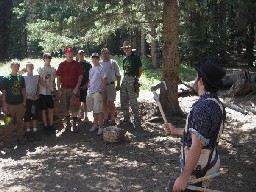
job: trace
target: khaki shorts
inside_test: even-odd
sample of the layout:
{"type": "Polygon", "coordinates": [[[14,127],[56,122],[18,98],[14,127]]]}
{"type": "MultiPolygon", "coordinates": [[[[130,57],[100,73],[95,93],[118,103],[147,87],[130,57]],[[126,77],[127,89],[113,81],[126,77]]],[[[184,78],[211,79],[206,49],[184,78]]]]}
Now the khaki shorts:
{"type": "Polygon", "coordinates": [[[106,85],[106,87],[102,95],[103,95],[103,100],[106,101],[115,101],[116,99],[116,91],[115,84],[108,84],[110,85],[106,85]]]}
{"type": "Polygon", "coordinates": [[[73,89],[63,89],[62,87],[61,103],[62,110],[65,111],[77,112],[79,108],[80,105],[74,105],[74,100],[78,98],[73,94],[73,89]]]}
{"type": "Polygon", "coordinates": [[[88,94],[86,98],[87,111],[89,112],[93,111],[93,113],[99,113],[103,112],[103,101],[102,94],[98,92],[97,92],[93,94],[88,94]]]}

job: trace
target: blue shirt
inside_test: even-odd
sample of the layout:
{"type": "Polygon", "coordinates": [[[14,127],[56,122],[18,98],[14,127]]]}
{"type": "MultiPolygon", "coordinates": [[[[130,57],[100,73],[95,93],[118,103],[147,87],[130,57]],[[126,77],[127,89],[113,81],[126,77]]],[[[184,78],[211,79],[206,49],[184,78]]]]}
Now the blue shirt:
{"type": "Polygon", "coordinates": [[[186,145],[189,147],[193,144],[192,143],[191,133],[195,134],[203,145],[204,146],[203,148],[209,149],[214,143],[216,138],[216,134],[220,133],[219,132],[219,129],[221,124],[226,117],[226,113],[223,105],[221,104],[223,107],[223,113],[220,107],[215,101],[207,99],[209,98],[213,98],[217,99],[218,102],[221,103],[218,99],[216,94],[213,94],[207,93],[201,96],[200,96],[199,100],[193,104],[192,109],[189,115],[188,120],[188,132],[185,138],[186,145]]]}

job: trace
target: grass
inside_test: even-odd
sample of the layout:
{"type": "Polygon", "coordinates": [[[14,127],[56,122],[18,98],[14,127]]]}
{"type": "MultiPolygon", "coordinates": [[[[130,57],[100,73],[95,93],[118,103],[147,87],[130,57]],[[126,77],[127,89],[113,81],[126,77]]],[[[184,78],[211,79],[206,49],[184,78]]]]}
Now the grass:
{"type": "MultiPolygon", "coordinates": [[[[144,90],[150,90],[151,86],[157,84],[162,78],[162,68],[157,69],[153,69],[152,66],[151,62],[149,58],[147,58],[142,60],[143,66],[143,73],[140,79],[141,85],[141,89],[144,90]]],[[[196,71],[191,67],[187,65],[181,63],[180,68],[180,79],[183,81],[190,81],[194,80],[196,73],[196,71]]],[[[34,70],[37,70],[41,65],[42,67],[44,63],[42,59],[41,59],[25,59],[20,61],[20,65],[21,63],[20,69],[24,68],[26,67],[26,63],[28,60],[32,61],[33,64],[34,62],[34,70]]],[[[10,66],[9,62],[4,62],[6,63],[0,63],[0,75],[6,75],[10,73],[10,66]]],[[[51,64],[53,67],[58,68],[59,63],[60,63],[65,60],[63,59],[65,58],[53,58],[51,64]]],[[[117,61],[120,66],[121,72],[122,75],[123,73],[121,64],[124,57],[120,56],[113,56],[113,58],[117,61]]],[[[87,59],[88,61],[92,61],[88,58],[87,59]]]]}

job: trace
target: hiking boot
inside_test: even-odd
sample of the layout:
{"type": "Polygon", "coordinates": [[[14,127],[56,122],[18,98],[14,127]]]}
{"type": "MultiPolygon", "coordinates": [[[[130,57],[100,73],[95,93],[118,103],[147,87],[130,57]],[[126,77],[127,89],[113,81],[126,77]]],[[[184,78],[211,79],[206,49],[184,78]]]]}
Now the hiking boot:
{"type": "Polygon", "coordinates": [[[99,127],[97,134],[99,136],[103,134],[103,130],[104,128],[103,127],[99,127]]]}
{"type": "Polygon", "coordinates": [[[34,140],[33,131],[27,131],[26,134],[27,139],[29,142],[33,142],[34,140]]]}
{"type": "Polygon", "coordinates": [[[41,139],[39,135],[39,132],[37,131],[33,131],[34,142],[35,141],[40,141],[41,139]]]}
{"type": "Polygon", "coordinates": [[[93,125],[90,129],[90,131],[91,133],[97,130],[98,128],[94,123],[93,125]]]}
{"type": "Polygon", "coordinates": [[[141,122],[139,121],[135,121],[134,124],[134,128],[141,128],[141,122]]]}

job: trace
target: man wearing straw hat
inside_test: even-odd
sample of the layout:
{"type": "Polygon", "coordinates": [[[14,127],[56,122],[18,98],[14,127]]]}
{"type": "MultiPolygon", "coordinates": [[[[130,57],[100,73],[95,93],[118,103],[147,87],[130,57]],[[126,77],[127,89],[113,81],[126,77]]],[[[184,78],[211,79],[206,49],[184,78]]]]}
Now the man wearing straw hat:
{"type": "MultiPolygon", "coordinates": [[[[190,112],[188,115],[185,128],[176,128],[170,122],[164,125],[166,133],[172,135],[183,136],[183,146],[181,152],[181,173],[174,183],[170,182],[168,192],[175,191],[173,192],[182,191],[189,191],[188,189],[189,179],[194,177],[199,178],[218,172],[220,165],[220,161],[217,149],[217,144],[223,129],[224,123],[226,116],[225,108],[218,98],[217,93],[218,90],[223,87],[222,80],[225,74],[225,72],[221,66],[213,59],[207,59],[200,68],[196,68],[198,74],[195,80],[194,89],[199,95],[199,99],[194,103],[190,112]]],[[[207,187],[210,183],[208,182],[200,182],[195,186],[202,187],[200,186],[207,187]]]]}
{"type": "Polygon", "coordinates": [[[120,92],[121,110],[123,114],[123,120],[120,121],[120,125],[131,124],[130,117],[129,109],[129,105],[130,105],[133,113],[134,119],[134,124],[135,128],[141,126],[141,121],[139,111],[139,105],[137,100],[139,93],[139,79],[142,73],[142,65],[140,57],[134,54],[132,50],[132,48],[128,41],[124,41],[122,48],[126,55],[125,59],[123,61],[123,65],[124,77],[121,86],[120,92]]]}

